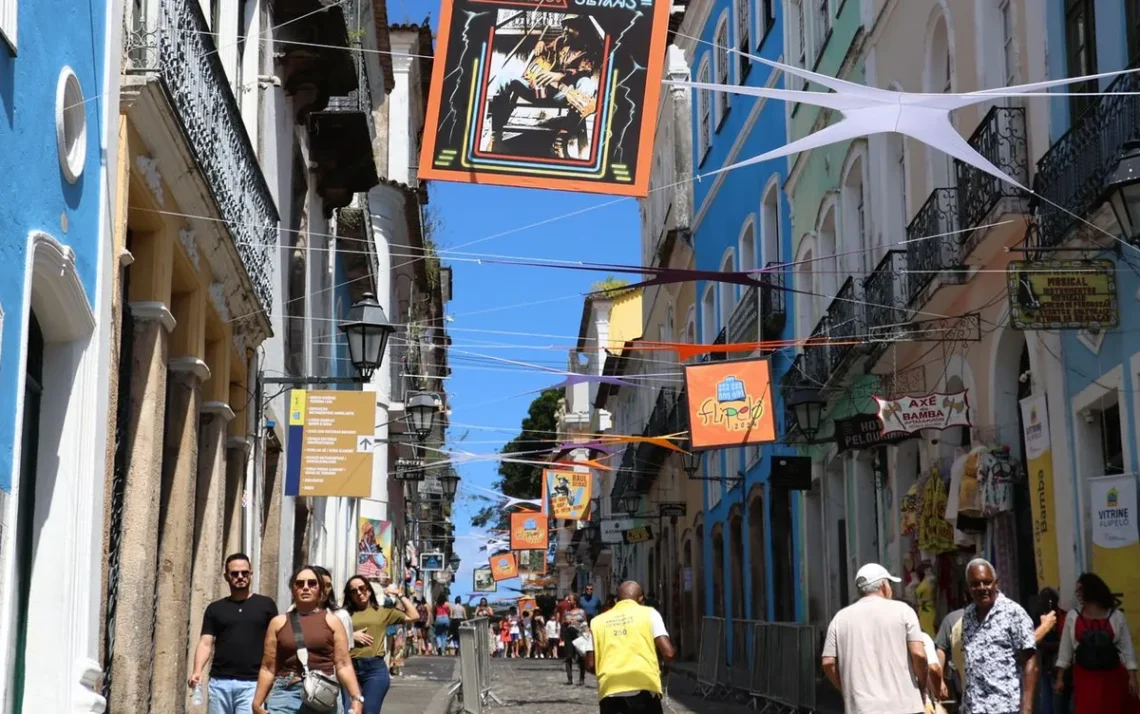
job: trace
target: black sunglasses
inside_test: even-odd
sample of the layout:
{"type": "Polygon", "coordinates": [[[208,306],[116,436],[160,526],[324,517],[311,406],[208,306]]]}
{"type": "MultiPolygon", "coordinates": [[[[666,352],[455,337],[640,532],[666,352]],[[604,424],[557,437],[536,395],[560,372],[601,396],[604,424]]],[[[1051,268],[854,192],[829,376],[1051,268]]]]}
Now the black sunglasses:
{"type": "Polygon", "coordinates": [[[305,588],[314,589],[318,589],[319,581],[316,579],[297,579],[294,583],[294,587],[301,589],[305,588]]]}
{"type": "Polygon", "coordinates": [[[247,577],[251,574],[251,570],[235,570],[228,573],[230,577],[234,578],[241,577],[247,577]]]}

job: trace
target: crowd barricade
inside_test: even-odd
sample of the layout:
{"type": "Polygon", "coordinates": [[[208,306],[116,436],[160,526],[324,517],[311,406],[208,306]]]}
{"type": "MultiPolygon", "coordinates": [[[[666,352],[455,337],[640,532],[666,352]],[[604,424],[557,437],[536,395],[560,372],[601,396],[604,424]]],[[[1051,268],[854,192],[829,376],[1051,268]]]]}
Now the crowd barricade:
{"type": "Polygon", "coordinates": [[[819,661],[817,631],[814,626],[800,623],[766,622],[746,620],[726,621],[722,618],[704,617],[702,623],[697,678],[700,694],[706,698],[716,695],[742,695],[764,703],[764,708],[787,711],[815,711],[819,661]]]}
{"type": "Polygon", "coordinates": [[[475,618],[461,622],[459,629],[459,654],[460,682],[451,690],[460,694],[463,714],[482,714],[489,699],[501,705],[503,704],[493,693],[490,686],[491,648],[488,620],[484,618],[475,618]]]}

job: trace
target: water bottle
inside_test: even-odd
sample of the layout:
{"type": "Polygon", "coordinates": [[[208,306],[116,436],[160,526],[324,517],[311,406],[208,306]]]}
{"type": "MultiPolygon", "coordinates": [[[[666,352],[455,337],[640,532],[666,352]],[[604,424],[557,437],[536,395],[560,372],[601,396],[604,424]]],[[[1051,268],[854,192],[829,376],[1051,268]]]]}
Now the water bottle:
{"type": "Polygon", "coordinates": [[[202,706],[203,702],[203,698],[202,689],[200,684],[195,684],[193,691],[192,698],[192,702],[194,706],[198,707],[202,706]]]}

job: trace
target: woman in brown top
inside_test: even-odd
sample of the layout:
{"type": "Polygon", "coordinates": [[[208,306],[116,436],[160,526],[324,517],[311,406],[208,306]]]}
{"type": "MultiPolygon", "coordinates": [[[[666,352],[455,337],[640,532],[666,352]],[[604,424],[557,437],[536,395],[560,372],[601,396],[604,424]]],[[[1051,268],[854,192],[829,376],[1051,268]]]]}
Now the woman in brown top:
{"type": "MultiPolygon", "coordinates": [[[[344,626],[336,615],[319,606],[326,600],[322,582],[312,566],[304,565],[291,577],[293,604],[299,620],[308,660],[308,669],[336,676],[350,697],[352,714],[362,714],[363,699],[349,655],[347,637],[344,626]]],[[[253,714],[306,714],[308,710],[301,705],[303,667],[297,657],[296,644],[289,612],[276,617],[270,622],[266,636],[258,683],[252,706],[253,714]]]]}

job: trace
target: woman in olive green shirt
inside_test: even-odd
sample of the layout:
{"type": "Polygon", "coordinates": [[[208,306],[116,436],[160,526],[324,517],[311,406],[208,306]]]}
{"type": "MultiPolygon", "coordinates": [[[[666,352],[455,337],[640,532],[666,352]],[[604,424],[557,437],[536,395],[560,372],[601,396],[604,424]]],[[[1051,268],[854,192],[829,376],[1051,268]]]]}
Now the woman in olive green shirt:
{"type": "Polygon", "coordinates": [[[379,714],[390,685],[390,675],[385,661],[388,625],[398,625],[416,620],[418,616],[415,606],[407,597],[401,597],[395,585],[389,585],[385,592],[399,608],[381,607],[371,584],[359,574],[349,579],[345,587],[344,605],[352,617],[354,647],[351,651],[352,662],[365,700],[363,710],[364,714],[379,714]]]}

